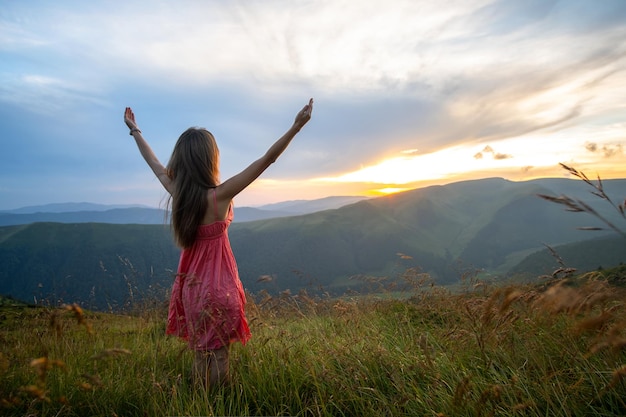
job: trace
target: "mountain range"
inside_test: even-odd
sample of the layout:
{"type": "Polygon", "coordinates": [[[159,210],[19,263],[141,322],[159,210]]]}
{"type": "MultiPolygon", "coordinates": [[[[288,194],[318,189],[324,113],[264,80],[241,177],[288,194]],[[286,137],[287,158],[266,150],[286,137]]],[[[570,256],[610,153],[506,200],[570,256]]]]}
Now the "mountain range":
{"type": "MultiPolygon", "coordinates": [[[[107,205],[88,203],[60,203],[25,207],[12,210],[0,211],[0,226],[27,224],[37,222],[82,223],[92,222],[101,223],[128,224],[163,224],[167,221],[165,210],[157,208],[138,205],[107,205]]],[[[297,200],[271,204],[258,207],[237,207],[237,213],[236,222],[243,222],[311,213],[316,211],[336,208],[365,199],[367,197],[353,196],[335,196],[314,200],[297,200]]]]}
{"type": "MultiPolygon", "coordinates": [[[[491,178],[422,188],[378,198],[359,200],[337,208],[254,221],[240,221],[231,225],[229,234],[243,283],[248,291],[320,290],[340,294],[352,288],[362,292],[373,279],[397,280],[408,270],[427,272],[438,284],[457,283],[469,270],[491,277],[527,276],[558,266],[555,260],[529,261],[535,253],[545,251],[545,246],[575,245],[568,249],[574,268],[610,267],[626,260],[626,240],[608,231],[591,232],[576,229],[581,226],[602,227],[603,223],[592,216],[564,211],[563,207],[540,198],[537,194],[564,195],[584,201],[615,224],[624,225],[624,220],[614,208],[590,193],[589,187],[579,180],[547,179],[519,182],[491,178]],[[608,246],[617,248],[609,258],[585,260],[580,254],[598,246],[601,239],[610,239],[608,246]]],[[[166,296],[176,268],[179,252],[172,242],[170,231],[161,218],[158,224],[57,223],[34,223],[0,227],[0,293],[28,301],[36,299],[79,301],[95,308],[118,308],[136,299],[166,296]]],[[[604,180],[605,192],[620,202],[626,194],[626,180],[604,180]]],[[[305,202],[293,202],[280,206],[269,207],[284,213],[305,202]]],[[[236,208],[235,217],[239,217],[241,208],[236,208]]]]}

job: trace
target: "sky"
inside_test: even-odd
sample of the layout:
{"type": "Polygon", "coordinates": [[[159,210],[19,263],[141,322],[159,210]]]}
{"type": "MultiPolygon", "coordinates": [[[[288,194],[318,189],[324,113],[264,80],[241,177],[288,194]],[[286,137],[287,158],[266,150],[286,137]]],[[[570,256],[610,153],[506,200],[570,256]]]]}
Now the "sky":
{"type": "Polygon", "coordinates": [[[215,135],[220,149],[222,182],[256,160],[290,127],[297,112],[313,97],[315,102],[312,118],[276,163],[234,200],[239,206],[255,206],[282,201],[341,195],[374,196],[413,188],[496,176],[515,181],[567,176],[559,162],[603,178],[626,178],[626,0],[387,0],[97,1],[0,1],[0,210],[51,203],[78,202],[163,206],[166,194],[140,155],[122,119],[125,106],[132,107],[140,129],[164,165],[179,135],[190,126],[205,127],[215,135]]]}

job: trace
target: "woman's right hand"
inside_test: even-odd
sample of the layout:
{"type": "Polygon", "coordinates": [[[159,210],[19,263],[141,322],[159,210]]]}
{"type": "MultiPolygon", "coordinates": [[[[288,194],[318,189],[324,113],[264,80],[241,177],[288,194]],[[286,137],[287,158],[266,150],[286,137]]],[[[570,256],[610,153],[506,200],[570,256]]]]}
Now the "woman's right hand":
{"type": "Polygon", "coordinates": [[[125,123],[131,131],[134,129],[138,129],[135,119],[134,113],[133,113],[131,108],[130,107],[126,107],[124,115],[124,121],[125,123]]]}

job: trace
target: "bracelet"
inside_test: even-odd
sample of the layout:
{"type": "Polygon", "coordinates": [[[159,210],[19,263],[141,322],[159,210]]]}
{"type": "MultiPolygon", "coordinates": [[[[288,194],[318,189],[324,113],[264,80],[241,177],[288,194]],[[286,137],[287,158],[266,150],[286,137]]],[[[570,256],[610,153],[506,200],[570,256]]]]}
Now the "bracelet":
{"type": "Polygon", "coordinates": [[[129,135],[133,136],[131,135],[135,132],[137,132],[142,133],[140,129],[136,128],[132,128],[134,129],[131,129],[129,135]]]}

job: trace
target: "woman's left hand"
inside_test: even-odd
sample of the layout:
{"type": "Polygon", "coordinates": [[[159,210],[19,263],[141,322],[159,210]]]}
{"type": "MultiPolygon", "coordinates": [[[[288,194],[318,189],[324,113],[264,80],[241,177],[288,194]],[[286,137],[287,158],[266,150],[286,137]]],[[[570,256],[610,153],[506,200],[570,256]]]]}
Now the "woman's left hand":
{"type": "Polygon", "coordinates": [[[298,113],[295,119],[294,124],[296,127],[301,128],[311,119],[311,116],[313,108],[313,100],[311,97],[308,104],[304,106],[302,110],[298,113]]]}

